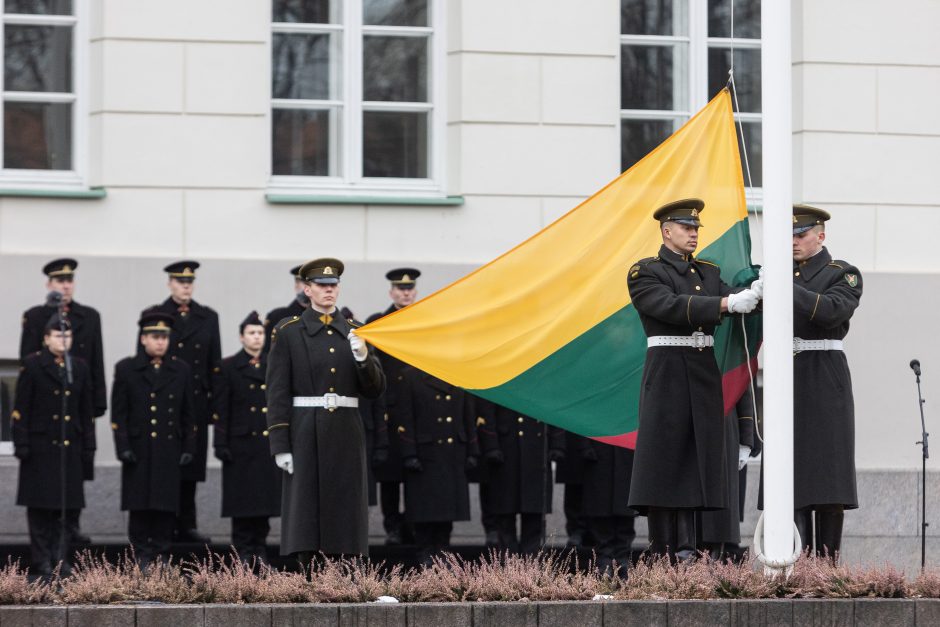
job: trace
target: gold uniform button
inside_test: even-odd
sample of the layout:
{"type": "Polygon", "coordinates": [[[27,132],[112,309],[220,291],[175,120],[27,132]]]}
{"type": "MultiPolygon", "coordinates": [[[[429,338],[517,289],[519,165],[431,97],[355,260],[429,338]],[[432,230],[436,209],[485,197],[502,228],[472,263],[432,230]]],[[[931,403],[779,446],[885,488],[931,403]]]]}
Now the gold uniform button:
{"type": "Polygon", "coordinates": [[[64,446],[68,447],[70,445],[70,441],[68,440],[64,440],[63,442],[64,446]]]}
{"type": "Polygon", "coordinates": [[[254,390],[256,386],[253,383],[249,385],[249,389],[254,390]]]}
{"type": "Polygon", "coordinates": [[[66,396],[70,396],[71,395],[71,391],[70,390],[66,390],[65,393],[66,396]]]}
{"type": "Polygon", "coordinates": [[[256,431],[252,431],[254,432],[251,432],[252,437],[253,436],[257,436],[257,432],[256,431]]]}
{"type": "Polygon", "coordinates": [[[169,394],[168,398],[170,399],[174,399],[174,395],[173,394],[169,394]]]}
{"type": "Polygon", "coordinates": [[[169,408],[168,411],[169,415],[170,414],[174,413],[174,409],[173,408],[169,408]]]}
{"type": "Polygon", "coordinates": [[[269,431],[268,430],[264,430],[262,433],[262,434],[264,437],[268,437],[269,433],[269,431]]]}
{"type": "Polygon", "coordinates": [[[54,416],[52,417],[54,421],[56,421],[60,418],[59,417],[56,413],[56,415],[52,415],[54,416]]]}
{"type": "Polygon", "coordinates": [[[452,417],[448,416],[446,419],[446,422],[451,423],[453,421],[452,417]]]}
{"type": "Polygon", "coordinates": [[[260,387],[261,390],[266,390],[266,384],[261,384],[260,387]]]}
{"type": "Polygon", "coordinates": [[[254,363],[254,367],[257,369],[260,368],[261,364],[260,363],[256,363],[255,365],[254,363]]]}
{"type": "Polygon", "coordinates": [[[333,333],[333,331],[332,330],[328,330],[327,333],[328,335],[332,335],[333,333]]]}
{"type": "Polygon", "coordinates": [[[59,389],[55,389],[54,391],[54,395],[58,395],[60,394],[60,390],[59,389]]]}
{"type": "Polygon", "coordinates": [[[335,353],[335,348],[331,347],[329,350],[330,353],[335,353]]]}
{"type": "Polygon", "coordinates": [[[696,284],[695,289],[696,291],[700,291],[701,289],[701,287],[697,285],[696,284]]]}
{"type": "Polygon", "coordinates": [[[151,436],[152,438],[156,438],[157,437],[157,433],[155,432],[151,432],[151,436]]]}
{"type": "Polygon", "coordinates": [[[695,272],[696,274],[696,270],[693,267],[692,269],[691,267],[690,272],[694,274],[695,272]]]}
{"type": "Polygon", "coordinates": [[[331,367],[330,370],[331,373],[335,373],[336,372],[336,368],[335,367],[331,367]]]}
{"type": "Polygon", "coordinates": [[[155,419],[151,419],[151,424],[155,425],[157,424],[157,420],[155,419]]]}
{"type": "Polygon", "coordinates": [[[173,421],[168,421],[168,426],[173,426],[173,421]]]}
{"type": "Polygon", "coordinates": [[[256,412],[257,410],[258,409],[254,406],[251,406],[250,409],[251,412],[256,412]]]}
{"type": "Polygon", "coordinates": [[[262,413],[267,413],[267,407],[262,407],[261,409],[262,413]]]}
{"type": "Polygon", "coordinates": [[[443,422],[443,418],[442,417],[438,417],[437,420],[438,423],[442,423],[443,422]]]}
{"type": "Polygon", "coordinates": [[[518,434],[521,438],[524,434],[524,432],[523,431],[519,431],[518,434]]]}
{"type": "Polygon", "coordinates": [[[524,418],[521,416],[520,415],[517,419],[518,423],[520,423],[520,424],[524,422],[524,418]]]}
{"type": "Polygon", "coordinates": [[[336,411],[335,410],[336,408],[331,407],[329,409],[328,407],[328,411],[331,413],[336,411]]]}
{"type": "Polygon", "coordinates": [[[447,394],[445,398],[448,402],[449,401],[452,399],[451,395],[447,394]]]}
{"type": "Polygon", "coordinates": [[[794,274],[794,276],[800,276],[800,272],[798,271],[797,270],[794,274]]]}
{"type": "Polygon", "coordinates": [[[157,411],[157,407],[154,405],[153,404],[150,408],[151,412],[155,412],[157,411]]]}
{"type": "Polygon", "coordinates": [[[448,437],[447,439],[447,443],[449,444],[452,444],[454,441],[452,437],[448,437]]]}
{"type": "Polygon", "coordinates": [[[441,397],[439,394],[435,396],[435,400],[440,400],[441,398],[441,397]]]}
{"type": "Polygon", "coordinates": [[[182,348],[184,345],[183,341],[178,343],[178,348],[182,348]]]}
{"type": "Polygon", "coordinates": [[[151,392],[150,394],[150,398],[156,398],[156,393],[151,392]]]}
{"type": "Polygon", "coordinates": [[[335,388],[334,387],[330,387],[329,390],[329,392],[335,392],[335,388]]]}
{"type": "Polygon", "coordinates": [[[397,378],[397,380],[402,381],[403,379],[403,375],[399,375],[397,378]]]}

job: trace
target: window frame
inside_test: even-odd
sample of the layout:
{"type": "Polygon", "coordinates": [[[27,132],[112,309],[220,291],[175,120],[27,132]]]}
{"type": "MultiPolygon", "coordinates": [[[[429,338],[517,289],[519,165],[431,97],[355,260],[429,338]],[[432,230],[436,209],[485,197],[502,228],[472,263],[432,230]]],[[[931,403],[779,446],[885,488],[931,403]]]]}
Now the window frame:
{"type": "MultiPolygon", "coordinates": [[[[622,67],[622,47],[626,45],[671,46],[677,43],[685,43],[688,47],[688,79],[689,110],[679,110],[619,109],[618,124],[618,139],[622,136],[622,125],[625,120],[654,120],[673,121],[674,132],[709,102],[708,71],[708,54],[710,49],[717,48],[730,49],[731,37],[708,37],[708,0],[685,0],[688,10],[688,35],[633,35],[620,33],[617,54],[618,67],[622,67]]],[[[761,50],[762,39],[734,38],[734,50],[751,49],[761,50]]],[[[759,204],[763,196],[761,187],[748,187],[745,173],[745,187],[747,202],[759,204]]],[[[739,120],[743,122],[762,122],[762,113],[734,113],[736,127],[739,120]]]]}
{"type": "Polygon", "coordinates": [[[73,0],[73,11],[72,16],[36,14],[7,14],[4,7],[0,7],[0,58],[5,48],[5,28],[6,24],[23,25],[56,26],[70,25],[72,29],[72,92],[5,92],[5,71],[0,71],[0,190],[34,190],[83,191],[88,189],[89,77],[90,42],[88,33],[89,23],[89,0],[73,0]],[[4,168],[4,114],[6,102],[61,103],[72,103],[72,129],[71,148],[72,170],[45,170],[4,168]]]}
{"type": "Polygon", "coordinates": [[[341,101],[313,101],[270,98],[267,116],[268,156],[269,178],[267,195],[295,195],[316,194],[340,196],[355,196],[441,198],[446,197],[446,143],[447,121],[446,90],[446,2],[442,0],[428,0],[428,27],[379,26],[363,25],[362,0],[336,0],[341,2],[342,24],[271,23],[268,46],[269,64],[273,54],[273,34],[287,32],[341,32],[341,101]],[[325,105],[338,107],[343,113],[338,135],[342,144],[330,147],[331,153],[338,150],[342,174],[334,176],[277,175],[273,173],[273,109],[278,108],[306,108],[325,105]],[[363,114],[367,111],[427,112],[427,178],[363,177],[363,114]],[[363,39],[370,35],[426,38],[428,42],[427,103],[363,101],[363,39]]]}

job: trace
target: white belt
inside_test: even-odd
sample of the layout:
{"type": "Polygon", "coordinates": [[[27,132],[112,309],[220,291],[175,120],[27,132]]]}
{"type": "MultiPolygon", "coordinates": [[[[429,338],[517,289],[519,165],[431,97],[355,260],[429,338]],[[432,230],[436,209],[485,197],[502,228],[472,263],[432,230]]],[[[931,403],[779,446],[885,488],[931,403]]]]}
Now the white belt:
{"type": "Polygon", "coordinates": [[[348,397],[330,393],[323,396],[297,396],[293,397],[293,407],[300,407],[336,408],[340,407],[357,408],[359,404],[357,397],[348,397]]]}
{"type": "Polygon", "coordinates": [[[647,342],[648,348],[665,346],[670,347],[683,347],[704,348],[714,346],[714,337],[700,332],[695,332],[689,336],[651,336],[647,338],[647,342]]]}
{"type": "Polygon", "coordinates": [[[844,351],[842,340],[823,339],[821,340],[807,340],[795,337],[793,340],[793,349],[794,353],[805,351],[844,351]]]}

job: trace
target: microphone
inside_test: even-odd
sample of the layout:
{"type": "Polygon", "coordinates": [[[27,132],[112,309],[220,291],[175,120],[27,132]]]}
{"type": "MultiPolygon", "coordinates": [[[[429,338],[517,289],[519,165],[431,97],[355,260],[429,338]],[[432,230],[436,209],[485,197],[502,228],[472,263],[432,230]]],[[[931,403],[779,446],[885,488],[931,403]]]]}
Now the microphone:
{"type": "Polygon", "coordinates": [[[917,377],[921,376],[921,372],[920,363],[918,359],[912,359],[909,365],[914,372],[917,377]]]}
{"type": "Polygon", "coordinates": [[[47,295],[46,302],[46,306],[54,307],[58,307],[61,302],[63,297],[62,293],[56,290],[51,290],[47,295]]]}

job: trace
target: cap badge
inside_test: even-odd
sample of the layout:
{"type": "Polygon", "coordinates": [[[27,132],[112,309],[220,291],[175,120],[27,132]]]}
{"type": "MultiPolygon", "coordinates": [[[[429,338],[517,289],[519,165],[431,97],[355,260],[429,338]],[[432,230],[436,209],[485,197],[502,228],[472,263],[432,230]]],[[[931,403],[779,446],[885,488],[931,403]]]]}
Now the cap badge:
{"type": "Polygon", "coordinates": [[[794,215],[793,218],[793,222],[795,225],[798,221],[798,219],[796,215],[794,215]]]}
{"type": "Polygon", "coordinates": [[[699,211],[698,213],[697,209],[693,208],[691,211],[691,217],[696,218],[699,216],[699,211]]]}
{"type": "Polygon", "coordinates": [[[192,269],[189,267],[185,267],[183,272],[184,274],[188,274],[192,273],[192,269]]]}
{"type": "Polygon", "coordinates": [[[330,275],[334,274],[333,269],[329,266],[328,266],[324,268],[323,273],[325,275],[330,275]]]}
{"type": "Polygon", "coordinates": [[[157,328],[167,328],[167,326],[165,322],[161,320],[162,321],[158,321],[156,325],[157,328]]]}
{"type": "Polygon", "coordinates": [[[402,277],[402,281],[405,282],[410,282],[411,280],[410,276],[407,274],[406,274],[402,277]]]}
{"type": "Polygon", "coordinates": [[[68,272],[72,272],[72,269],[70,265],[67,264],[63,266],[62,271],[68,273],[68,272]]]}

